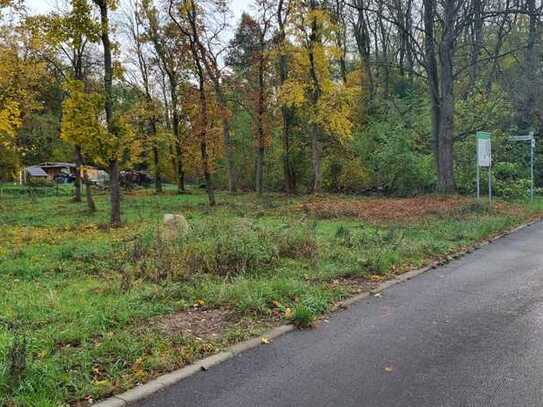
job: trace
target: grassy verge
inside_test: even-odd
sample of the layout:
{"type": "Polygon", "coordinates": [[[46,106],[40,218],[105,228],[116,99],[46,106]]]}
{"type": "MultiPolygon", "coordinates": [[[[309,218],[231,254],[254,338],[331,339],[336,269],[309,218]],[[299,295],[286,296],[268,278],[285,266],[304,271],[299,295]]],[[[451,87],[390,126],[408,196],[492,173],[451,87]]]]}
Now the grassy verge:
{"type": "Polygon", "coordinates": [[[0,205],[0,404],[27,406],[85,405],[91,401],[124,390],[168,370],[173,370],[288,319],[305,327],[339,300],[369,287],[372,283],[444,256],[543,213],[543,200],[530,204],[500,204],[492,213],[466,198],[425,197],[410,200],[378,199],[326,196],[317,199],[268,196],[259,201],[254,195],[220,196],[221,206],[209,210],[201,193],[186,195],[134,193],[124,196],[125,227],[109,231],[106,196],[97,196],[99,211],[89,215],[83,205],[71,203],[67,195],[30,197],[23,194],[4,195],[0,205]],[[172,239],[164,239],[159,224],[164,213],[184,213],[192,229],[172,239]]]}

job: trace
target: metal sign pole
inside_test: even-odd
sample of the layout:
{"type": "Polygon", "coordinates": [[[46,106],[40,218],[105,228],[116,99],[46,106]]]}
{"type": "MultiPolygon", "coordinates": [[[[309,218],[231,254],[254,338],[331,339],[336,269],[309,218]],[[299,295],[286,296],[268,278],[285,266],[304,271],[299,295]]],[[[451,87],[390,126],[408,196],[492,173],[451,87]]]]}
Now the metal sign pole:
{"type": "Polygon", "coordinates": [[[534,150],[535,144],[534,133],[532,132],[530,133],[531,137],[530,143],[531,149],[531,156],[530,160],[531,170],[531,199],[533,202],[534,196],[534,150]]]}
{"type": "Polygon", "coordinates": [[[478,160],[479,153],[478,152],[478,142],[477,144],[477,148],[476,167],[476,174],[477,192],[477,200],[480,200],[480,168],[478,160]]]}
{"type": "Polygon", "coordinates": [[[492,208],[492,177],[491,164],[488,168],[488,191],[489,207],[492,208]]]}
{"type": "Polygon", "coordinates": [[[480,168],[478,164],[477,167],[477,199],[480,200],[480,168]]]}

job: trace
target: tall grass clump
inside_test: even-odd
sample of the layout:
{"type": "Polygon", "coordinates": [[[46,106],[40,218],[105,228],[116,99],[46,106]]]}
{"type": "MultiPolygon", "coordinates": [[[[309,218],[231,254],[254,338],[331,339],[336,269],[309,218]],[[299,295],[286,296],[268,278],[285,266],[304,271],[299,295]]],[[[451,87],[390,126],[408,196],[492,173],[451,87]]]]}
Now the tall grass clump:
{"type": "Polygon", "coordinates": [[[338,225],[333,241],[329,244],[326,256],[326,260],[331,261],[343,270],[340,274],[347,276],[365,276],[371,274],[376,274],[383,275],[390,271],[393,265],[399,261],[401,252],[404,242],[404,237],[401,231],[393,227],[388,229],[363,224],[355,227],[348,227],[344,225],[338,225]]]}
{"type": "Polygon", "coordinates": [[[316,255],[318,246],[315,234],[315,226],[300,223],[278,227],[259,225],[246,218],[228,218],[209,218],[195,222],[188,231],[179,234],[173,238],[165,238],[161,226],[150,228],[133,240],[126,249],[128,260],[123,267],[123,283],[128,287],[133,278],[146,278],[156,282],[166,279],[185,279],[198,274],[228,277],[239,275],[255,275],[274,268],[282,257],[295,258],[308,258],[316,255]]]}
{"type": "Polygon", "coordinates": [[[277,234],[277,241],[280,257],[297,258],[310,258],[318,256],[318,243],[316,233],[317,224],[314,222],[310,223],[302,222],[284,225],[277,234]]]}

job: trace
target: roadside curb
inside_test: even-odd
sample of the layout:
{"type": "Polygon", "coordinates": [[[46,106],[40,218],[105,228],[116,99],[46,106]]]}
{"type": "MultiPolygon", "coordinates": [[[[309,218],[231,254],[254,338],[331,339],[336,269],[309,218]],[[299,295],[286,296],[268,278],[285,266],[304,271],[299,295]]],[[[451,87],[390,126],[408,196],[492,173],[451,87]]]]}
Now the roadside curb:
{"type": "Polygon", "coordinates": [[[257,347],[265,341],[270,341],[283,335],[295,329],[294,325],[286,324],[274,328],[260,336],[234,345],[221,352],[195,362],[195,363],[174,371],[160,376],[146,383],[119,394],[98,402],[92,405],[99,407],[124,407],[146,398],[157,392],[177,383],[201,371],[205,371],[230,359],[239,354],[257,347]]]}
{"type": "MultiPolygon", "coordinates": [[[[99,407],[124,407],[146,398],[199,372],[207,370],[249,350],[256,348],[262,344],[286,334],[296,329],[294,325],[286,324],[274,328],[262,335],[231,346],[224,351],[205,358],[185,367],[160,376],[146,383],[92,405],[99,407]]],[[[394,285],[405,282],[431,270],[435,269],[463,256],[469,254],[502,238],[533,225],[543,219],[539,218],[501,233],[479,243],[436,261],[428,266],[403,273],[383,282],[377,287],[369,291],[358,294],[336,304],[331,308],[331,312],[345,309],[354,304],[377,294],[394,285]]]]}

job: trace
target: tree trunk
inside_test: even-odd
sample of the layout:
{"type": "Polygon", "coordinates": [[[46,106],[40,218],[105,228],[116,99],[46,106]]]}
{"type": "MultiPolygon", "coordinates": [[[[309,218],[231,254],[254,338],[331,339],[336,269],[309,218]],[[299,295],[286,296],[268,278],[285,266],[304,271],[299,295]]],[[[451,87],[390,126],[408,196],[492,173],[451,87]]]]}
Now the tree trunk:
{"type": "Polygon", "coordinates": [[[287,194],[291,194],[296,192],[296,178],[293,166],[291,162],[290,143],[291,116],[291,112],[289,108],[283,105],[281,109],[283,124],[282,133],[283,155],[283,167],[285,187],[287,194]]]}
{"type": "Polygon", "coordinates": [[[428,79],[428,91],[431,103],[431,123],[432,143],[436,172],[439,178],[440,169],[439,148],[439,140],[441,116],[441,101],[438,71],[437,55],[435,47],[436,44],[434,24],[436,9],[435,0],[424,0],[424,9],[423,13],[424,25],[424,65],[428,79]]]}
{"type": "MultiPolygon", "coordinates": [[[[237,191],[237,186],[234,159],[234,152],[230,134],[230,115],[226,112],[222,115],[223,139],[225,154],[225,159],[228,182],[228,190],[231,194],[237,191]]],[[[226,97],[222,89],[218,74],[214,73],[212,76],[213,85],[218,99],[222,106],[226,109],[228,102],[226,97]]],[[[210,71],[213,68],[209,67],[210,71]]]]}
{"type": "MultiPolygon", "coordinates": [[[[292,110],[287,106],[282,104],[281,109],[282,120],[283,124],[282,129],[282,136],[283,154],[282,156],[285,191],[289,194],[296,192],[296,181],[294,169],[291,161],[290,138],[292,124],[292,110]]],[[[279,31],[279,37],[278,41],[281,47],[285,46],[286,36],[286,32],[285,25],[287,16],[287,12],[285,8],[285,0],[279,0],[276,14],[279,31]]],[[[288,77],[288,61],[286,53],[281,49],[278,63],[280,83],[281,87],[287,81],[288,77]]]]}
{"type": "Polygon", "coordinates": [[[472,0],[473,13],[473,17],[471,37],[470,63],[469,76],[469,85],[467,91],[468,94],[472,92],[479,78],[479,55],[483,46],[483,28],[484,24],[483,17],[483,0],[472,0]]]}
{"type": "Polygon", "coordinates": [[[170,75],[169,75],[172,106],[172,124],[175,143],[176,174],[177,188],[177,193],[181,195],[185,190],[184,174],[182,152],[182,144],[180,130],[180,120],[178,106],[177,87],[177,81],[170,75]]]}
{"type": "Polygon", "coordinates": [[[110,182],[111,194],[110,198],[111,204],[111,224],[113,227],[117,227],[121,225],[121,215],[120,200],[121,196],[120,177],[120,172],[118,160],[111,160],[110,163],[110,182]]]}
{"type": "Polygon", "coordinates": [[[539,17],[535,0],[527,0],[526,6],[529,19],[528,36],[525,57],[525,63],[524,70],[526,73],[526,98],[522,113],[522,120],[525,128],[533,127],[535,123],[534,122],[535,104],[536,98],[537,86],[534,86],[537,69],[536,43],[537,35],[537,28],[539,17]]]}
{"type": "MultiPolygon", "coordinates": [[[[209,168],[209,159],[207,147],[207,136],[209,121],[209,114],[207,101],[207,97],[205,91],[205,79],[203,70],[197,57],[197,52],[195,52],[197,69],[198,69],[199,82],[200,104],[201,129],[200,140],[200,146],[203,172],[206,184],[206,188],[208,196],[209,206],[215,206],[216,204],[213,185],[209,168]]],[[[193,29],[194,34],[196,37],[196,29],[194,26],[193,29]]]]}
{"type": "MultiPolygon", "coordinates": [[[[111,46],[109,35],[109,26],[108,7],[107,0],[94,0],[100,9],[101,23],[101,36],[104,52],[104,93],[105,99],[104,104],[106,116],[106,120],[109,137],[117,137],[116,130],[114,127],[113,106],[112,90],[113,72],[111,46]]],[[[111,226],[116,227],[121,225],[120,191],[119,168],[118,158],[112,158],[109,164],[110,168],[111,204],[111,226]]]]}
{"type": "Polygon", "coordinates": [[[255,184],[256,188],[255,189],[258,195],[262,195],[263,191],[263,176],[264,154],[264,147],[258,146],[256,150],[256,171],[255,184]]]}
{"type": "Polygon", "coordinates": [[[93,198],[92,191],[92,185],[89,179],[88,178],[87,171],[83,169],[83,181],[85,185],[86,197],[87,206],[90,212],[95,212],[96,210],[96,206],[93,198]]]}
{"type": "Polygon", "coordinates": [[[265,155],[265,126],[264,122],[265,118],[265,95],[264,72],[264,39],[261,34],[260,43],[260,51],[258,67],[258,88],[257,125],[257,137],[256,166],[256,190],[258,195],[262,195],[263,191],[264,153],[265,155]]]}
{"type": "Polygon", "coordinates": [[[216,202],[214,193],[214,189],[209,168],[209,159],[207,149],[207,143],[203,140],[200,145],[201,149],[202,162],[203,166],[204,177],[206,182],[206,187],[208,196],[209,206],[215,206],[216,202]]]}
{"type": "Polygon", "coordinates": [[[362,83],[363,96],[367,97],[370,101],[372,98],[374,93],[373,76],[370,64],[370,37],[367,25],[366,17],[363,10],[364,4],[363,0],[356,0],[357,10],[357,17],[356,22],[353,23],[353,29],[358,51],[361,61],[365,77],[362,83]]]}
{"type": "MultiPolygon", "coordinates": [[[[313,106],[317,106],[321,95],[321,86],[315,64],[315,55],[314,53],[316,45],[321,43],[322,34],[321,31],[321,26],[314,15],[312,19],[309,48],[309,66],[313,89],[311,97],[313,106]]],[[[319,125],[315,123],[311,125],[311,127],[313,182],[311,189],[312,193],[316,194],[320,192],[321,188],[321,155],[322,149],[320,137],[321,130],[319,125]]],[[[317,8],[317,4],[315,0],[310,1],[311,10],[315,10],[317,8]]]]}
{"type": "Polygon", "coordinates": [[[153,157],[155,173],[154,172],[155,180],[155,192],[160,194],[163,190],[162,185],[162,176],[161,172],[159,154],[159,150],[157,145],[154,145],[152,149],[153,151],[153,157]]]}
{"type": "Polygon", "coordinates": [[[377,16],[379,31],[381,42],[382,56],[381,63],[382,67],[381,68],[384,74],[383,83],[383,96],[386,100],[390,93],[390,70],[389,66],[388,43],[387,36],[388,31],[384,24],[383,17],[383,2],[378,2],[379,6],[377,16]]]}
{"type": "Polygon", "coordinates": [[[75,170],[74,191],[74,196],[73,198],[74,202],[82,202],[81,193],[81,173],[82,159],[81,146],[76,144],[74,150],[75,154],[75,164],[76,166],[75,170]]]}
{"type": "Polygon", "coordinates": [[[234,167],[233,147],[230,135],[230,120],[223,118],[223,139],[225,151],[225,157],[227,174],[228,182],[228,191],[231,193],[235,193],[237,190],[237,178],[234,167]]]}
{"type": "Polygon", "coordinates": [[[320,140],[320,130],[318,125],[312,125],[312,156],[313,178],[313,182],[311,190],[312,194],[317,194],[321,192],[322,177],[321,170],[321,160],[322,146],[320,140]]]}
{"type": "Polygon", "coordinates": [[[445,14],[442,38],[440,46],[440,57],[441,61],[440,68],[441,72],[440,79],[441,87],[440,120],[439,124],[438,187],[439,191],[445,193],[452,193],[455,191],[454,170],[454,153],[453,149],[454,137],[454,86],[453,63],[455,44],[455,20],[457,16],[456,0],[447,0],[445,7],[445,14]]]}
{"type": "Polygon", "coordinates": [[[176,139],[174,147],[175,155],[175,168],[176,172],[177,190],[177,194],[181,194],[185,192],[184,172],[182,160],[182,146],[180,140],[176,139]]]}

